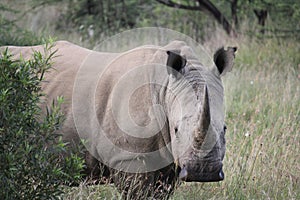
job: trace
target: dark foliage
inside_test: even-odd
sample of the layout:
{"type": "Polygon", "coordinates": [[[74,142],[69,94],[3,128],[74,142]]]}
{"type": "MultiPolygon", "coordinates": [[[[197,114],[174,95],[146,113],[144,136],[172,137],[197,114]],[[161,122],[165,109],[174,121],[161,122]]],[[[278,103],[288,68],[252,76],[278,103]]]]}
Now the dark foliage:
{"type": "Polygon", "coordinates": [[[45,55],[39,52],[35,52],[33,59],[26,61],[13,59],[7,50],[3,52],[0,58],[0,195],[1,199],[56,199],[62,191],[61,183],[67,184],[79,181],[81,177],[80,173],[83,167],[83,160],[74,154],[66,155],[68,145],[62,142],[59,136],[59,129],[60,125],[63,120],[63,116],[60,110],[60,106],[63,101],[63,97],[58,97],[57,100],[49,110],[46,117],[41,114],[41,110],[38,105],[42,96],[41,91],[40,83],[43,79],[43,74],[51,68],[51,60],[55,52],[50,53],[51,46],[46,46],[45,55]]]}

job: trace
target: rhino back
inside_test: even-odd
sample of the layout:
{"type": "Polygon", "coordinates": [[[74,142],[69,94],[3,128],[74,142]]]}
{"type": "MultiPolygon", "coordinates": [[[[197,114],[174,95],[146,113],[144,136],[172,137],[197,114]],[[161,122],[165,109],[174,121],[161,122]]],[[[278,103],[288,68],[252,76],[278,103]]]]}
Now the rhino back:
{"type": "MultiPolygon", "coordinates": [[[[73,117],[72,104],[73,92],[77,74],[79,69],[83,64],[86,59],[92,53],[97,55],[97,60],[107,59],[110,54],[106,53],[93,52],[93,51],[86,49],[66,41],[57,41],[54,45],[50,52],[57,51],[51,61],[52,65],[50,70],[45,74],[44,79],[41,84],[42,88],[42,92],[46,95],[42,98],[42,102],[41,106],[44,111],[53,104],[51,103],[56,100],[57,96],[64,96],[64,102],[62,106],[62,110],[65,116],[65,120],[61,130],[63,135],[63,139],[66,141],[78,140],[78,136],[74,122],[73,117]]],[[[33,53],[37,51],[45,55],[45,45],[40,45],[36,46],[27,46],[23,47],[13,46],[1,47],[0,51],[4,51],[7,47],[14,59],[19,59],[21,55],[21,57],[26,60],[33,58],[33,53]]]]}

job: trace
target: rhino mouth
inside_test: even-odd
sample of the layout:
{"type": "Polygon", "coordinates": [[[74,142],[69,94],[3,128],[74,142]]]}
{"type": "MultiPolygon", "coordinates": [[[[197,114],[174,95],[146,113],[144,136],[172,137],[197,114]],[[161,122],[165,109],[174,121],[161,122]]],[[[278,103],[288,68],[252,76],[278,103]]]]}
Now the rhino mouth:
{"type": "Polygon", "coordinates": [[[204,168],[204,170],[194,170],[193,168],[184,165],[183,168],[180,169],[179,175],[178,175],[180,180],[187,182],[216,182],[224,180],[225,176],[225,175],[222,169],[222,164],[219,164],[216,168],[216,166],[208,168],[204,168]]]}

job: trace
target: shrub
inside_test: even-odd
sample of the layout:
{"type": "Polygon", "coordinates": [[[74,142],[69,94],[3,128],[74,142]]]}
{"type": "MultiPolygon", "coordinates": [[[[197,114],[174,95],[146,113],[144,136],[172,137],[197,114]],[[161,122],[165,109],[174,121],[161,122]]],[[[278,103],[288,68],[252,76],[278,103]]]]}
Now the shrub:
{"type": "Polygon", "coordinates": [[[62,142],[59,132],[60,125],[63,120],[63,116],[60,110],[60,106],[63,101],[63,97],[58,97],[45,116],[38,105],[42,96],[40,83],[43,79],[43,75],[51,68],[51,58],[54,56],[55,52],[50,53],[53,45],[46,45],[45,54],[38,52],[34,52],[33,58],[27,61],[21,60],[15,60],[6,49],[0,57],[0,195],[1,199],[57,199],[59,194],[64,190],[61,184],[68,184],[79,181],[81,177],[80,173],[83,168],[83,160],[73,153],[65,154],[70,151],[67,144],[62,142]]]}

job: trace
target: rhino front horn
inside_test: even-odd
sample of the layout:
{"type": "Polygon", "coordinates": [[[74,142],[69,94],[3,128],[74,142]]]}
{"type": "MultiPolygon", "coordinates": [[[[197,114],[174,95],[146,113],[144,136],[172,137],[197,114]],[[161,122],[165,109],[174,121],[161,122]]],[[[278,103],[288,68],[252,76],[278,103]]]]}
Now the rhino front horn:
{"type": "Polygon", "coordinates": [[[204,86],[203,98],[202,103],[202,107],[200,120],[200,124],[199,128],[196,132],[195,137],[195,141],[194,146],[196,149],[200,149],[203,143],[210,124],[210,114],[209,99],[207,86],[204,86]]]}

